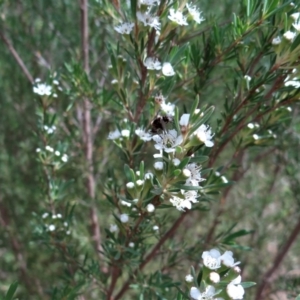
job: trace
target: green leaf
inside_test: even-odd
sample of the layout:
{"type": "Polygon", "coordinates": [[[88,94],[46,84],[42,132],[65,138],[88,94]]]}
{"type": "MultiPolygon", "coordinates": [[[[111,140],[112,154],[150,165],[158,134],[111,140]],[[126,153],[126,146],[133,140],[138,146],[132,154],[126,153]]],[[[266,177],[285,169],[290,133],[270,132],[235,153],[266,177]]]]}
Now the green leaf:
{"type": "Polygon", "coordinates": [[[295,300],[300,300],[300,293],[296,298],[295,300]]]}
{"type": "Polygon", "coordinates": [[[202,163],[208,160],[210,158],[207,156],[198,156],[194,157],[191,157],[190,159],[190,163],[202,163]]]}
{"type": "Polygon", "coordinates": [[[137,181],[135,179],[135,174],[133,170],[126,164],[124,166],[124,171],[126,176],[128,180],[133,182],[137,181]]]}
{"type": "Polygon", "coordinates": [[[243,282],[240,284],[244,287],[242,288],[249,288],[256,285],[256,283],[254,282],[243,282]]]}
{"type": "Polygon", "coordinates": [[[5,296],[4,300],[12,300],[14,295],[16,291],[18,286],[18,282],[15,282],[11,284],[5,296]]]}
{"type": "Polygon", "coordinates": [[[143,180],[144,176],[144,161],[141,161],[140,164],[140,169],[139,167],[140,174],[140,178],[142,178],[143,180]]]}
{"type": "Polygon", "coordinates": [[[130,1],[131,3],[131,11],[132,17],[135,21],[136,19],[136,14],[137,4],[137,0],[132,0],[130,1]]]}
{"type": "Polygon", "coordinates": [[[236,239],[236,238],[250,234],[251,234],[255,231],[253,230],[240,230],[227,236],[224,240],[224,242],[236,239]]]}
{"type": "Polygon", "coordinates": [[[191,186],[176,184],[174,184],[173,187],[184,190],[197,190],[195,191],[199,190],[201,190],[204,188],[201,186],[191,186]]]}

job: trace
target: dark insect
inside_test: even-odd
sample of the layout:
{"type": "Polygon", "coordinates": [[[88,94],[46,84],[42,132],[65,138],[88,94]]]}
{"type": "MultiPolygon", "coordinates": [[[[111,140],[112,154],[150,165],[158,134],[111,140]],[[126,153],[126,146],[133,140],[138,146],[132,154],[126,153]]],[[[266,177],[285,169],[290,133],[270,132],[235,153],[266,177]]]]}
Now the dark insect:
{"type": "Polygon", "coordinates": [[[151,123],[151,133],[155,134],[159,134],[166,131],[166,128],[167,124],[173,121],[172,117],[166,115],[164,116],[159,115],[155,117],[155,118],[151,123]]]}

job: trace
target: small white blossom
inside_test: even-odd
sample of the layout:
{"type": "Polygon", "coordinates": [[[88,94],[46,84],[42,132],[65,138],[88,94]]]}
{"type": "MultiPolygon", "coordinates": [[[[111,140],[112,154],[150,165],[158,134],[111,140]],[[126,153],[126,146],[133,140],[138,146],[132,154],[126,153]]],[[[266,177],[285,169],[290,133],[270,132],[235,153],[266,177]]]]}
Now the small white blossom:
{"type": "Polygon", "coordinates": [[[163,170],[163,162],[155,162],[154,165],[154,169],[158,171],[163,170]]]}
{"type": "Polygon", "coordinates": [[[134,186],[135,186],[133,182],[128,182],[126,185],[127,188],[130,189],[134,188],[134,186]]]}
{"type": "Polygon", "coordinates": [[[299,33],[300,31],[300,20],[299,20],[291,25],[294,27],[299,33]]]}
{"type": "Polygon", "coordinates": [[[145,25],[143,26],[148,26],[153,28],[158,31],[160,31],[161,23],[159,22],[159,18],[156,16],[152,16],[151,14],[147,13],[143,13],[139,11],[138,11],[136,15],[137,15],[137,19],[145,25]]]}
{"type": "Polygon", "coordinates": [[[111,82],[112,85],[114,85],[118,84],[118,80],[117,79],[113,79],[111,82]]]}
{"type": "Polygon", "coordinates": [[[118,226],[114,224],[110,224],[110,229],[109,230],[111,233],[119,231],[118,230],[118,226]]]}
{"type": "Polygon", "coordinates": [[[62,216],[59,212],[56,216],[58,218],[62,218],[62,216]]]}
{"type": "Polygon", "coordinates": [[[284,85],[287,86],[292,86],[296,88],[300,88],[300,81],[292,80],[288,80],[286,81],[285,81],[284,85]]]}
{"type": "Polygon", "coordinates": [[[170,116],[174,116],[175,114],[175,104],[169,103],[171,102],[165,103],[164,101],[159,105],[161,105],[161,109],[166,115],[170,116]]]}
{"type": "Polygon", "coordinates": [[[33,88],[33,92],[41,96],[46,96],[44,95],[48,96],[51,95],[52,89],[52,87],[46,84],[43,83],[40,83],[36,84],[33,88]]]}
{"type": "Polygon", "coordinates": [[[42,150],[40,148],[36,148],[36,152],[38,153],[42,150]]]}
{"type": "Polygon", "coordinates": [[[144,62],[144,66],[149,70],[160,70],[162,68],[161,65],[161,64],[157,58],[148,57],[144,62]]]}
{"type": "Polygon", "coordinates": [[[239,262],[234,262],[233,253],[232,251],[225,251],[223,255],[221,256],[221,260],[224,265],[228,267],[233,267],[241,263],[239,262]]]}
{"type": "Polygon", "coordinates": [[[212,270],[215,270],[221,267],[221,253],[216,249],[212,249],[209,251],[204,251],[202,255],[203,263],[206,267],[212,270]]]}
{"type": "Polygon", "coordinates": [[[175,11],[172,7],[169,12],[168,18],[172,21],[178,24],[179,25],[188,25],[186,18],[186,17],[183,16],[182,12],[178,11],[175,11]]]}
{"type": "Polygon", "coordinates": [[[199,140],[200,141],[204,143],[206,147],[213,147],[214,143],[211,140],[213,136],[211,132],[211,130],[208,125],[203,124],[192,134],[195,135],[199,140]]]}
{"type": "Polygon", "coordinates": [[[161,133],[163,134],[153,136],[153,140],[157,143],[153,146],[158,150],[163,150],[168,153],[170,153],[175,152],[175,148],[181,144],[183,140],[183,139],[182,135],[178,135],[177,131],[175,129],[171,129],[166,132],[161,133]]]}
{"type": "Polygon", "coordinates": [[[168,76],[174,76],[175,74],[175,72],[171,64],[167,62],[168,63],[164,63],[162,67],[162,71],[163,75],[168,76]]]}
{"type": "Polygon", "coordinates": [[[283,34],[283,35],[288,41],[292,42],[294,39],[296,35],[296,33],[291,31],[288,31],[283,34]]]}
{"type": "Polygon", "coordinates": [[[182,173],[185,178],[187,178],[191,177],[191,173],[190,170],[189,170],[185,168],[185,169],[182,170],[182,173]]]}
{"type": "Polygon", "coordinates": [[[172,164],[173,162],[174,166],[178,166],[180,164],[180,160],[178,158],[174,158],[173,160],[172,158],[172,164]]]}
{"type": "Polygon", "coordinates": [[[132,242],[131,242],[127,245],[132,248],[136,245],[132,242]]]}
{"type": "Polygon", "coordinates": [[[147,172],[144,177],[145,180],[151,180],[153,177],[153,173],[149,172],[147,172]]]}
{"type": "Polygon", "coordinates": [[[226,289],[226,291],[229,297],[234,300],[238,300],[243,299],[244,293],[245,293],[244,289],[241,284],[240,286],[241,280],[241,276],[239,275],[238,277],[229,283],[226,289]]]}
{"type": "Polygon", "coordinates": [[[129,217],[128,214],[121,214],[120,217],[120,221],[123,223],[127,223],[129,221],[129,217]]]}
{"type": "Polygon", "coordinates": [[[192,275],[190,274],[189,274],[185,276],[185,281],[188,282],[193,282],[193,278],[194,279],[192,275]]]}
{"type": "Polygon", "coordinates": [[[63,162],[67,162],[68,160],[68,155],[67,154],[63,154],[61,158],[61,159],[63,162]]]}
{"type": "Polygon", "coordinates": [[[144,180],[140,180],[140,179],[136,181],[136,185],[138,186],[142,186],[144,184],[144,180]]]}
{"type": "Polygon", "coordinates": [[[274,45],[279,45],[281,42],[282,41],[280,36],[278,36],[274,38],[273,37],[272,44],[272,45],[276,46],[274,45]]]}
{"type": "Polygon", "coordinates": [[[182,126],[187,127],[189,123],[190,114],[183,114],[181,117],[179,122],[180,126],[182,126]]]}
{"type": "Polygon", "coordinates": [[[130,135],[130,130],[124,129],[121,131],[121,135],[124,137],[129,137],[130,135]]]}
{"type": "Polygon", "coordinates": [[[43,214],[42,217],[44,219],[48,217],[49,215],[47,212],[43,214]]]}
{"type": "Polygon", "coordinates": [[[248,75],[245,75],[244,78],[246,81],[250,82],[252,78],[248,75]]]}
{"type": "Polygon", "coordinates": [[[49,231],[54,231],[56,229],[55,225],[52,224],[48,226],[49,231]]]}
{"type": "Polygon", "coordinates": [[[201,166],[199,166],[195,163],[189,163],[185,168],[189,170],[191,174],[189,178],[187,179],[185,184],[191,186],[198,186],[200,181],[201,182],[205,180],[206,179],[201,178],[201,176],[200,169],[201,171],[201,166]]]}
{"type": "Polygon", "coordinates": [[[296,21],[299,19],[300,15],[300,13],[298,12],[296,13],[294,13],[290,16],[296,21]]]}
{"type": "Polygon", "coordinates": [[[211,282],[216,283],[218,283],[220,280],[220,275],[216,272],[211,272],[209,275],[209,277],[211,281],[211,282]]]}
{"type": "Polygon", "coordinates": [[[60,156],[60,152],[59,151],[55,151],[54,153],[56,156],[60,156]]]}
{"type": "Polygon", "coordinates": [[[51,147],[47,145],[45,148],[46,150],[50,152],[54,152],[54,149],[51,147]]]}
{"type": "Polygon", "coordinates": [[[121,205],[129,207],[133,206],[132,205],[132,204],[123,200],[120,201],[121,205]]]}
{"type": "Polygon", "coordinates": [[[190,4],[186,4],[186,6],[188,10],[190,15],[191,15],[195,22],[199,24],[205,20],[201,15],[203,13],[199,11],[197,7],[190,4]]]}
{"type": "Polygon", "coordinates": [[[146,141],[150,141],[152,138],[152,136],[150,132],[146,132],[143,128],[139,128],[135,130],[136,135],[138,135],[139,136],[141,140],[146,141]]]}
{"type": "Polygon", "coordinates": [[[206,288],[205,292],[201,293],[201,291],[195,287],[192,287],[190,291],[190,295],[193,299],[198,300],[213,300],[214,298],[215,292],[216,292],[214,287],[209,285],[206,288]]]}
{"type": "Polygon", "coordinates": [[[155,225],[153,227],[154,232],[155,231],[159,230],[159,226],[155,225]]]}
{"type": "Polygon", "coordinates": [[[154,212],[155,210],[155,206],[153,204],[149,203],[146,207],[147,211],[150,213],[154,212]]]}
{"type": "Polygon", "coordinates": [[[197,203],[197,192],[192,190],[193,191],[181,191],[181,197],[175,196],[173,196],[170,200],[171,203],[180,211],[185,211],[185,209],[191,209],[192,207],[192,203],[197,203]]]}
{"type": "Polygon", "coordinates": [[[134,27],[134,23],[121,23],[123,24],[119,24],[119,25],[114,27],[114,28],[118,33],[122,34],[126,34],[128,35],[132,31],[134,27]]]}
{"type": "Polygon", "coordinates": [[[117,129],[114,131],[109,133],[108,138],[108,139],[115,140],[121,137],[121,132],[117,129]]]}
{"type": "Polygon", "coordinates": [[[62,224],[66,227],[68,227],[68,223],[66,222],[65,222],[62,224]]]}

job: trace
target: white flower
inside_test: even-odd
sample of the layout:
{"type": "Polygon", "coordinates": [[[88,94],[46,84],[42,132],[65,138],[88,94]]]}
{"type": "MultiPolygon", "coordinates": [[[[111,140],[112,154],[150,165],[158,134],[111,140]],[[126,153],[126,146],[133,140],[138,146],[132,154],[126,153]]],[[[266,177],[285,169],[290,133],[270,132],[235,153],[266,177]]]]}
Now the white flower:
{"type": "Polygon", "coordinates": [[[50,231],[54,231],[56,229],[55,225],[52,224],[48,226],[48,230],[50,231]]]}
{"type": "Polygon", "coordinates": [[[154,232],[155,231],[159,230],[159,226],[155,225],[153,227],[154,232]]]}
{"type": "Polygon", "coordinates": [[[185,169],[182,170],[182,173],[185,178],[189,178],[191,175],[191,174],[190,170],[189,170],[185,168],[185,169]]]}
{"type": "Polygon", "coordinates": [[[287,40],[292,42],[294,39],[296,35],[296,33],[291,31],[288,31],[283,34],[283,35],[287,40]]]}
{"type": "Polygon", "coordinates": [[[158,150],[163,150],[168,153],[170,153],[175,152],[175,148],[182,143],[183,140],[182,135],[178,135],[177,131],[175,129],[171,129],[166,132],[161,133],[163,134],[153,136],[153,140],[157,143],[153,146],[158,150]]]}
{"type": "Polygon", "coordinates": [[[131,34],[129,33],[133,30],[134,26],[134,23],[130,23],[126,22],[126,23],[119,24],[119,25],[114,27],[114,28],[118,33],[123,34],[131,34]]]}
{"type": "Polygon", "coordinates": [[[144,180],[140,180],[140,179],[136,181],[136,185],[138,186],[142,186],[144,184],[144,180]]]}
{"type": "Polygon", "coordinates": [[[191,274],[189,274],[185,276],[185,281],[188,282],[192,282],[194,278],[193,277],[191,274]]]}
{"type": "Polygon", "coordinates": [[[294,27],[299,33],[300,31],[300,20],[299,20],[291,25],[294,27]]]}
{"type": "Polygon", "coordinates": [[[161,64],[157,58],[148,57],[144,62],[144,66],[149,70],[160,70],[161,68],[161,64]]]}
{"type": "Polygon", "coordinates": [[[168,18],[172,21],[178,24],[179,25],[188,25],[187,20],[186,22],[186,17],[183,16],[182,12],[178,11],[175,11],[172,7],[169,12],[169,14],[168,18]]]}
{"type": "Polygon", "coordinates": [[[143,128],[139,128],[135,130],[136,135],[138,135],[139,136],[141,140],[146,141],[150,141],[152,139],[152,135],[148,132],[146,132],[143,128]]]}
{"type": "Polygon", "coordinates": [[[60,152],[59,151],[55,151],[54,153],[56,156],[60,156],[60,152]]]}
{"type": "Polygon", "coordinates": [[[129,207],[133,206],[132,205],[132,204],[123,200],[120,201],[121,205],[129,207]]]}
{"type": "Polygon", "coordinates": [[[206,147],[212,147],[214,144],[211,140],[213,136],[211,132],[211,130],[208,125],[203,124],[192,134],[195,135],[199,140],[200,141],[204,143],[206,147]]]}
{"type": "Polygon", "coordinates": [[[109,133],[107,140],[108,139],[115,140],[121,137],[121,132],[117,129],[114,131],[109,133]]]}
{"type": "Polygon", "coordinates": [[[185,168],[189,170],[191,174],[189,178],[187,179],[185,184],[191,186],[198,186],[199,182],[206,180],[202,178],[201,177],[201,172],[200,174],[201,166],[199,166],[195,163],[189,163],[185,168]]]}
{"type": "Polygon", "coordinates": [[[294,13],[290,16],[296,21],[299,19],[300,15],[299,11],[298,13],[294,13]]]}
{"type": "Polygon", "coordinates": [[[244,78],[246,81],[250,82],[252,78],[248,75],[245,75],[244,78]]]}
{"type": "Polygon", "coordinates": [[[151,6],[156,4],[158,5],[160,4],[160,0],[139,0],[139,6],[142,5],[151,6]]]}
{"type": "Polygon", "coordinates": [[[212,281],[210,282],[217,283],[220,281],[220,275],[216,272],[211,272],[209,275],[209,279],[212,281]]]}
{"type": "Polygon", "coordinates": [[[128,214],[121,214],[120,217],[120,221],[123,223],[127,223],[129,221],[129,217],[128,214]]]}
{"type": "Polygon", "coordinates": [[[50,152],[54,152],[54,149],[51,147],[47,145],[45,148],[46,150],[50,152]]]}
{"type": "Polygon", "coordinates": [[[241,276],[239,275],[238,277],[229,283],[226,289],[226,291],[228,295],[231,299],[238,300],[243,299],[244,293],[245,293],[244,288],[240,284],[241,280],[241,276]]]}
{"type": "Polygon", "coordinates": [[[300,81],[292,80],[287,80],[289,81],[285,81],[284,85],[287,86],[292,86],[296,88],[300,88],[300,81]]]}
{"type": "Polygon", "coordinates": [[[121,135],[124,137],[129,137],[130,135],[130,130],[124,129],[121,131],[121,135]]]}
{"type": "Polygon", "coordinates": [[[183,114],[181,117],[179,122],[180,126],[184,126],[187,127],[189,123],[190,114],[183,114]]]}
{"type": "Polygon", "coordinates": [[[127,188],[130,189],[134,188],[134,186],[135,186],[133,182],[128,182],[126,185],[127,188]]]}
{"type": "Polygon", "coordinates": [[[145,174],[144,179],[147,180],[151,180],[153,177],[153,173],[149,172],[145,174]]]}
{"type": "Polygon", "coordinates": [[[199,24],[205,20],[202,16],[201,17],[202,12],[198,11],[197,7],[190,4],[186,4],[186,6],[190,14],[194,20],[195,22],[199,24]]]}
{"type": "Polygon", "coordinates": [[[161,23],[159,22],[159,18],[156,16],[152,16],[151,14],[147,13],[143,13],[139,11],[138,11],[136,15],[137,15],[137,19],[145,25],[143,26],[148,26],[153,28],[158,31],[160,31],[161,23]]]}
{"type": "Polygon", "coordinates": [[[228,267],[233,267],[241,263],[239,262],[234,263],[236,262],[234,262],[233,253],[232,251],[225,251],[223,255],[221,256],[221,260],[224,265],[228,267]]]}
{"type": "Polygon", "coordinates": [[[40,148],[36,148],[36,152],[38,153],[42,150],[40,148]]]}
{"type": "Polygon", "coordinates": [[[58,218],[62,218],[62,216],[59,212],[56,216],[58,218]]]}
{"type": "Polygon", "coordinates": [[[163,111],[166,115],[170,116],[174,116],[175,114],[175,104],[169,103],[171,102],[165,103],[163,100],[160,105],[161,107],[162,113],[163,111]]]}
{"type": "Polygon", "coordinates": [[[198,202],[196,198],[197,198],[197,192],[195,191],[181,191],[181,197],[173,196],[170,200],[171,203],[180,211],[185,211],[185,208],[190,209],[191,209],[192,205],[192,203],[196,203],[198,202]]]}
{"type": "Polygon", "coordinates": [[[118,226],[114,224],[110,224],[110,229],[109,230],[111,233],[119,231],[118,230],[118,226]]]}
{"type": "Polygon", "coordinates": [[[192,287],[190,291],[190,295],[193,299],[200,300],[211,300],[215,299],[213,298],[215,294],[215,288],[212,286],[208,285],[206,288],[205,292],[201,293],[200,290],[195,287],[192,287]]]}
{"type": "Polygon", "coordinates": [[[212,270],[215,270],[221,267],[221,253],[216,249],[212,249],[209,251],[204,251],[202,255],[203,263],[206,267],[212,270]]]}
{"type": "Polygon", "coordinates": [[[162,71],[163,75],[168,76],[174,76],[175,74],[174,70],[171,64],[167,62],[168,63],[164,63],[162,67],[162,71]]]}
{"type": "Polygon", "coordinates": [[[273,38],[272,43],[272,45],[279,45],[281,42],[282,41],[280,36],[276,36],[278,37],[273,38]]]}
{"type": "Polygon", "coordinates": [[[149,213],[151,213],[155,211],[155,206],[154,205],[150,203],[150,204],[147,205],[146,208],[149,213]]]}
{"type": "Polygon", "coordinates": [[[49,215],[47,212],[43,214],[42,217],[44,219],[48,217],[49,215]]]}
{"type": "Polygon", "coordinates": [[[68,155],[67,154],[63,154],[61,158],[61,159],[63,162],[67,162],[68,160],[68,155]]]}
{"type": "Polygon", "coordinates": [[[163,170],[163,162],[155,162],[154,165],[154,169],[158,171],[163,170]]]}
{"type": "Polygon", "coordinates": [[[118,84],[118,80],[117,79],[113,79],[111,82],[112,85],[114,85],[118,84]]]}
{"type": "Polygon", "coordinates": [[[173,162],[174,166],[178,166],[180,164],[180,160],[178,158],[174,158],[173,160],[172,158],[172,164],[173,162]]]}
{"type": "Polygon", "coordinates": [[[52,87],[46,84],[42,83],[37,83],[39,84],[35,84],[37,85],[33,87],[33,92],[42,96],[46,95],[47,96],[51,95],[52,89],[52,87]]]}
{"type": "Polygon", "coordinates": [[[132,242],[131,242],[127,245],[132,248],[136,245],[132,242]]]}

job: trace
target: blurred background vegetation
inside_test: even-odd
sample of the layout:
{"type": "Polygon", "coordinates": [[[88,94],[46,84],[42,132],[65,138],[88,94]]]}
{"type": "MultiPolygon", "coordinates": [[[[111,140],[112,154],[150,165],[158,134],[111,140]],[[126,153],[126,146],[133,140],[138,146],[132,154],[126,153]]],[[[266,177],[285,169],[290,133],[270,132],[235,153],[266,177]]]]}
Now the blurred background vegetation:
{"type": "MultiPolygon", "coordinates": [[[[1,36],[0,57],[0,217],[1,224],[0,237],[0,294],[4,295],[12,282],[19,281],[17,295],[21,299],[75,299],[78,292],[83,294],[77,299],[101,299],[102,295],[94,284],[72,261],[84,260],[85,254],[97,261],[97,256],[89,230],[90,220],[88,196],[84,184],[86,163],[79,130],[70,131],[73,120],[67,107],[77,98],[69,89],[72,75],[81,63],[81,33],[79,1],[65,0],[13,1],[1,0],[0,5],[0,32],[1,36]],[[41,235],[41,215],[47,211],[45,196],[45,174],[37,158],[36,149],[41,146],[39,121],[42,114],[41,106],[32,89],[32,82],[23,74],[6,41],[11,43],[34,79],[39,78],[47,82],[51,76],[58,79],[65,92],[60,94],[53,106],[57,116],[55,123],[58,128],[56,140],[71,158],[67,165],[56,173],[56,177],[68,184],[64,185],[63,198],[57,202],[56,211],[65,215],[72,225],[71,235],[62,240],[59,247],[52,242],[50,237],[41,235]],[[61,119],[71,127],[61,125],[61,119]]],[[[269,142],[252,141],[247,150],[234,153],[235,145],[229,146],[217,159],[217,165],[226,167],[226,178],[237,182],[213,197],[208,211],[193,212],[180,227],[176,236],[177,252],[181,251],[179,246],[183,239],[186,244],[198,238],[203,247],[186,256],[176,268],[178,273],[172,276],[183,281],[182,272],[188,273],[189,266],[200,260],[201,251],[225,241],[227,231],[232,228],[231,232],[246,229],[251,233],[237,240],[233,247],[235,254],[242,262],[243,278],[260,284],[264,275],[274,264],[279,253],[286,246],[299,219],[300,203],[299,140],[300,136],[299,107],[296,102],[290,105],[290,111],[278,127],[274,128],[277,137],[269,142]]],[[[118,163],[119,152],[112,153],[114,146],[106,141],[108,131],[112,129],[115,118],[122,120],[122,115],[116,117],[117,105],[113,104],[105,109],[101,106],[106,98],[112,98],[111,77],[108,72],[109,57],[106,45],[116,46],[116,34],[113,29],[118,20],[112,18],[113,6],[104,1],[90,0],[89,5],[90,76],[92,83],[87,87],[93,90],[94,104],[93,117],[95,121],[101,115],[101,127],[95,139],[95,171],[97,175],[96,202],[91,205],[96,205],[101,227],[109,227],[106,215],[108,206],[103,199],[101,179],[106,178],[109,168],[115,168],[115,174],[122,174],[123,165],[118,163]]],[[[300,240],[294,238],[290,247],[271,278],[266,299],[293,299],[300,291],[300,240]]],[[[212,125],[214,132],[218,128],[226,99],[232,96],[226,85],[236,80],[236,73],[221,66],[213,71],[214,82],[201,78],[198,87],[201,91],[201,105],[213,105],[217,108],[212,125]]],[[[197,2],[209,23],[225,24],[231,22],[233,13],[239,14],[243,8],[239,1],[225,1],[203,0],[197,2]]],[[[189,107],[191,103],[185,103],[186,95],[192,94],[192,90],[179,94],[177,104],[182,107],[189,107]]],[[[245,299],[255,299],[255,287],[248,291],[245,299]]],[[[179,214],[174,211],[167,216],[174,219],[179,214]]]]}

